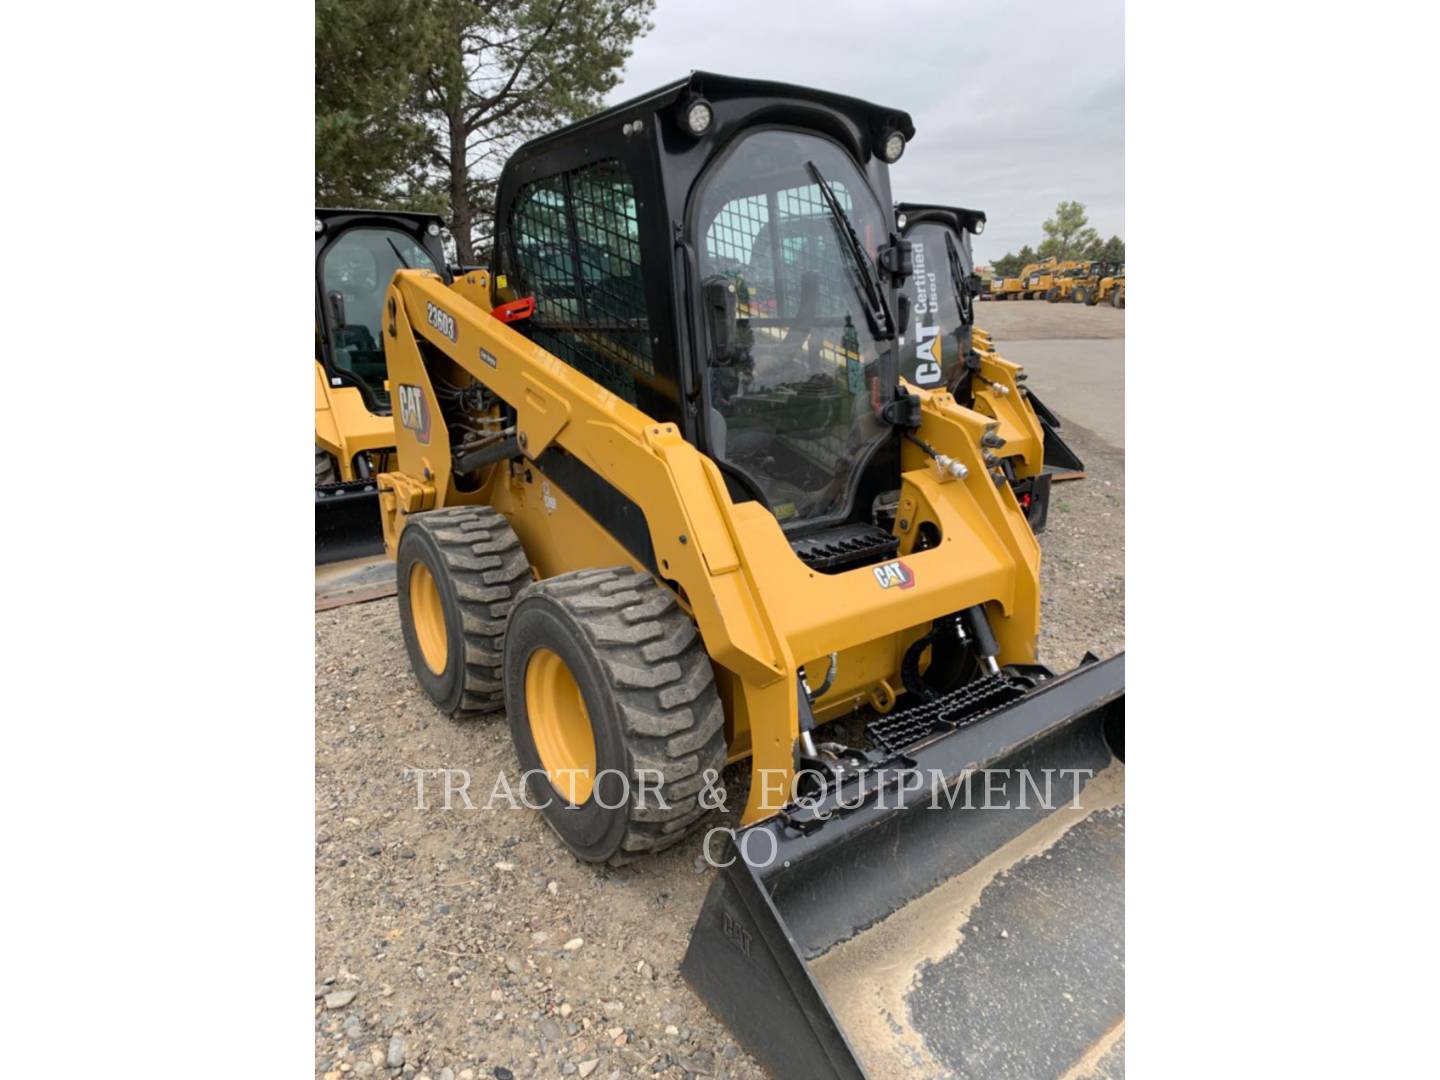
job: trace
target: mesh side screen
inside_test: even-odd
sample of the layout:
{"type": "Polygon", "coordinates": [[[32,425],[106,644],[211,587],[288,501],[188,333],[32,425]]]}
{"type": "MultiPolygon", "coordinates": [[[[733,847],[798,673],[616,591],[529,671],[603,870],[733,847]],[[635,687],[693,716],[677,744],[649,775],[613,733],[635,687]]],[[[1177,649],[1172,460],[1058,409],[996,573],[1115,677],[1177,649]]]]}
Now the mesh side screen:
{"type": "Polygon", "coordinates": [[[636,373],[655,375],[640,257],[639,228],[633,186],[621,163],[608,160],[527,185],[517,198],[512,223],[516,276],[520,290],[536,296],[536,312],[525,328],[532,340],[625,400],[636,403],[636,373]]]}
{"type": "MultiPolygon", "coordinates": [[[[744,283],[748,304],[741,314],[757,318],[793,318],[798,312],[805,274],[816,273],[819,315],[839,316],[848,310],[850,284],[835,275],[847,258],[839,252],[834,225],[816,184],[777,191],[773,198],[762,195],[744,196],[727,202],[709,225],[704,239],[711,266],[744,283]]],[[[830,181],[831,190],[847,215],[852,209],[852,198],[842,183],[830,181]]]]}
{"type": "Polygon", "coordinates": [[[515,256],[519,291],[535,296],[537,303],[549,312],[563,310],[573,315],[575,306],[575,265],[566,222],[565,193],[559,177],[536,182],[528,186],[518,200],[514,214],[515,256]]]}
{"type": "Polygon", "coordinates": [[[595,329],[595,345],[611,359],[653,376],[654,371],[641,268],[638,220],[632,184],[618,162],[605,161],[572,174],[572,200],[580,257],[581,292],[586,321],[595,329]]]}
{"type": "MultiPolygon", "coordinates": [[[[824,270],[832,271],[845,264],[848,257],[840,252],[833,222],[816,184],[779,192],[781,231],[784,242],[782,257],[782,288],[787,296],[799,297],[803,275],[824,270]]],[[[845,311],[851,295],[849,284],[829,272],[818,274],[818,312],[822,315],[836,315],[845,311]]],[[[841,183],[830,182],[831,190],[841,208],[848,214],[852,213],[850,196],[841,183]]]]}

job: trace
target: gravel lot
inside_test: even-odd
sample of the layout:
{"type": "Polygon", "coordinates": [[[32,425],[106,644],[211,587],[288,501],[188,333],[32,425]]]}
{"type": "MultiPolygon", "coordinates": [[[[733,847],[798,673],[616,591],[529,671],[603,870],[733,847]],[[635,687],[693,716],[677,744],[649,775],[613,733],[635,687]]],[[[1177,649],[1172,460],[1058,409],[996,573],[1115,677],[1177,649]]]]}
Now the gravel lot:
{"type": "MultiPolygon", "coordinates": [[[[319,1076],[423,1076],[435,1080],[541,1076],[620,1077],[629,1075],[755,1077],[764,1075],[683,984],[677,969],[710,880],[696,836],[667,853],[618,871],[576,862],[530,810],[483,809],[501,770],[512,771],[513,756],[503,718],[458,724],[438,714],[410,677],[393,598],[319,613],[316,617],[316,1069],[319,1076]],[[433,772],[425,776],[424,809],[417,807],[417,769],[467,769],[471,810],[456,792],[445,810],[443,781],[433,772]]],[[[1073,666],[1087,649],[1106,657],[1124,646],[1124,454],[1086,430],[1066,423],[1064,435],[1087,463],[1087,479],[1055,486],[1044,549],[1042,659],[1058,670],[1073,666]]],[[[1008,301],[981,305],[979,321],[999,339],[1067,338],[1123,336],[1123,311],[1008,301]]]]}

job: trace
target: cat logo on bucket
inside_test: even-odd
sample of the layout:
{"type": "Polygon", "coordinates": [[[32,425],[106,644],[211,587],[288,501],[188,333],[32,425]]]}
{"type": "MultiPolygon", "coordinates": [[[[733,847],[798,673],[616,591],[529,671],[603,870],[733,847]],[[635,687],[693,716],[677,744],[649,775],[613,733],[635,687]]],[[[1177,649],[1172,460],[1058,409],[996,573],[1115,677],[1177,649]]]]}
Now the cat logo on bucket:
{"type": "Polygon", "coordinates": [[[415,432],[417,441],[424,445],[430,442],[430,418],[427,404],[422,388],[411,384],[399,384],[398,391],[402,426],[415,432]]]}
{"type": "Polygon", "coordinates": [[[915,584],[915,577],[906,564],[900,560],[895,560],[880,565],[873,568],[873,572],[880,587],[889,589],[892,585],[904,590],[910,588],[915,584]]]}

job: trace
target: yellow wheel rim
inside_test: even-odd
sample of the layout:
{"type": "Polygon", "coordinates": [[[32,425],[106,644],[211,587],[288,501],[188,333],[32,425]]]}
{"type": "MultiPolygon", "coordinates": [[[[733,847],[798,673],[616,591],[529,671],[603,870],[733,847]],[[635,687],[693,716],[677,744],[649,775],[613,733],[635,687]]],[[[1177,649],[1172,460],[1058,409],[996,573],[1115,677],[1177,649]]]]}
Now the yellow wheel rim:
{"type": "Polygon", "coordinates": [[[427,666],[435,675],[443,675],[448,661],[448,644],[443,605],[433,576],[426,565],[418,561],[412,565],[408,586],[411,617],[421,652],[427,666]]]}
{"type": "Polygon", "coordinates": [[[577,682],[562,659],[553,651],[542,648],[533,653],[528,662],[525,678],[526,701],[531,734],[544,768],[553,787],[572,804],[583,804],[591,797],[596,766],[595,742],[587,710],[577,682]]]}

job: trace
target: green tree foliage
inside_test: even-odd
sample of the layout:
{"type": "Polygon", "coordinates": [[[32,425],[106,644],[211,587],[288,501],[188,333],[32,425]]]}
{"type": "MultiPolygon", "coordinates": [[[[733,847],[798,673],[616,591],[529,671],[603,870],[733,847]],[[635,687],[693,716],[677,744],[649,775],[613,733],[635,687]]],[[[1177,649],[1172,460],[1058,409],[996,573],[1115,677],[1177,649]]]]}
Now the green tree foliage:
{"type": "Polygon", "coordinates": [[[504,161],[521,142],[594,112],[615,85],[635,39],[649,30],[654,0],[365,0],[318,0],[321,8],[339,9],[317,14],[317,197],[440,210],[448,219],[460,262],[470,264],[489,246],[495,184],[504,161]],[[320,83],[349,78],[360,82],[327,95],[320,83]]]}
{"type": "Polygon", "coordinates": [[[1124,241],[1115,235],[1103,242],[1095,229],[1089,227],[1084,205],[1077,201],[1058,203],[1054,217],[1045,221],[1042,228],[1046,235],[1037,252],[1026,246],[1017,254],[1007,254],[992,263],[996,275],[1017,276],[1028,263],[1052,257],[1062,260],[1092,260],[1123,266],[1125,255],[1124,241]]]}
{"type": "Polygon", "coordinates": [[[1036,254],[1030,246],[1026,245],[1017,253],[1009,253],[993,262],[992,270],[995,275],[1005,277],[1015,277],[1020,274],[1024,266],[1037,260],[1036,254]]]}
{"type": "Polygon", "coordinates": [[[594,112],[615,85],[635,39],[649,30],[653,0],[512,0],[503,4],[479,0],[429,0],[422,50],[426,61],[417,86],[416,108],[433,134],[426,163],[446,189],[452,230],[461,262],[475,262],[475,252],[489,245],[495,181],[506,158],[524,140],[594,112]]]}
{"type": "Polygon", "coordinates": [[[1083,259],[1117,267],[1123,266],[1125,257],[1124,242],[1117,236],[1112,236],[1108,241],[1101,241],[1097,235],[1078,257],[1083,259]]]}
{"type": "Polygon", "coordinates": [[[1040,252],[1042,258],[1053,255],[1061,260],[1079,258],[1089,245],[1099,239],[1097,232],[1089,226],[1084,205],[1076,201],[1062,201],[1057,206],[1054,217],[1046,220],[1042,226],[1047,238],[1041,245],[1040,252]]]}
{"type": "Polygon", "coordinates": [[[428,135],[424,123],[409,109],[420,55],[417,19],[424,5],[420,0],[317,0],[315,56],[316,76],[316,171],[315,198],[318,205],[434,209],[434,205],[414,205],[415,167],[428,135]]]}

